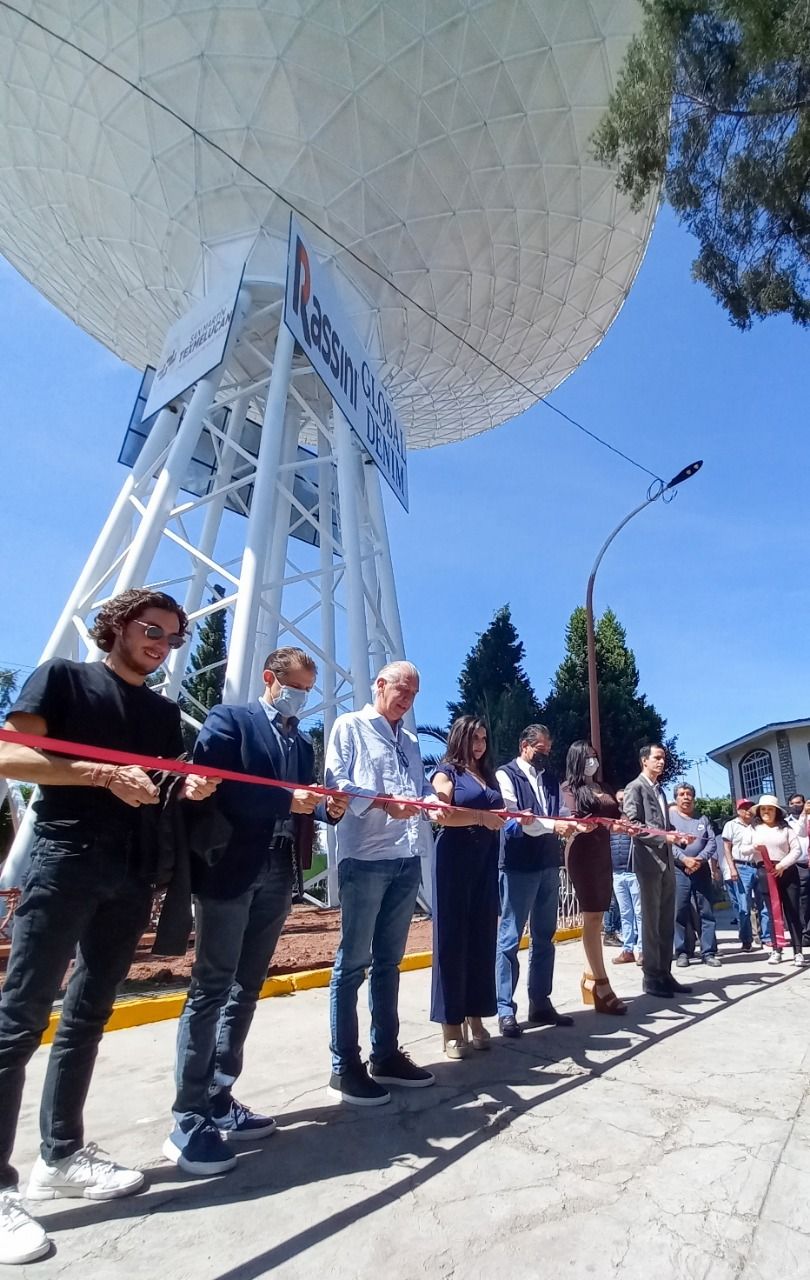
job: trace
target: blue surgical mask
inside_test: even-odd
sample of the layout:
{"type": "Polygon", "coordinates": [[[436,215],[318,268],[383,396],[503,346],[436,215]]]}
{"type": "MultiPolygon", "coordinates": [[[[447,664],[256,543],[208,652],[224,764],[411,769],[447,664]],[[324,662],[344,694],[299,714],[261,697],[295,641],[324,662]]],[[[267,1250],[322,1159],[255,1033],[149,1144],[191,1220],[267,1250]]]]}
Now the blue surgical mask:
{"type": "Polygon", "coordinates": [[[299,718],[307,702],[308,691],[289,686],[281,685],[280,689],[276,696],[269,700],[272,707],[284,718],[299,718]]]}

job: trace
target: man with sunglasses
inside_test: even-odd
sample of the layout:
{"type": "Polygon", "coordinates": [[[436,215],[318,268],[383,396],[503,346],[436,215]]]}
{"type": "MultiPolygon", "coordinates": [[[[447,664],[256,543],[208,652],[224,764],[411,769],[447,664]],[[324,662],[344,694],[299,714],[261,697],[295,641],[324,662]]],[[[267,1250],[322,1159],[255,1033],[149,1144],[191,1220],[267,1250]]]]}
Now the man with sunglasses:
{"type": "MultiPolygon", "coordinates": [[[[83,1109],[102,1032],[150,914],[153,893],[139,838],[140,808],[159,803],[159,788],[144,769],[58,756],[5,740],[0,743],[0,776],[39,784],[31,863],[15,917],[12,945],[0,1005],[0,1263],[24,1263],[47,1254],[51,1244],[41,1225],[26,1212],[17,1189],[17,1174],[10,1163],[27,1064],[41,1040],[67,970],[74,959],[46,1072],[40,1115],[42,1146],[28,1185],[28,1201],[73,1197],[104,1200],[132,1194],[145,1183],[142,1172],[117,1165],[93,1144],[84,1144],[83,1109]]],[[[131,589],[109,600],[101,607],[90,633],[105,661],[82,663],[56,658],[41,665],[26,682],[9,715],[5,729],[135,754],[175,758],[184,753],[178,705],[150,689],[145,682],[185,640],[186,614],[170,596],[146,589],[131,589]]],[[[186,799],[202,799],[211,794],[217,783],[197,775],[187,777],[181,792],[186,799]]]]}

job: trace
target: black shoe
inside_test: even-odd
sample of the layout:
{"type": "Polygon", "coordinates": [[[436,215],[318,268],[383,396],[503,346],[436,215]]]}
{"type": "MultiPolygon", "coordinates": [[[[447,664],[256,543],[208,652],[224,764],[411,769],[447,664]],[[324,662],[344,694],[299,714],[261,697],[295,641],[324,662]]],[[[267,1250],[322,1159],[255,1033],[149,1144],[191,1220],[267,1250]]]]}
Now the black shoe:
{"type": "Polygon", "coordinates": [[[684,995],[691,994],[694,989],[690,986],[679,982],[670,974],[664,974],[665,980],[670,990],[684,995]]]}
{"type": "Polygon", "coordinates": [[[559,1013],[548,1000],[544,1005],[535,1007],[530,1005],[528,1019],[530,1025],[551,1025],[561,1027],[570,1027],[574,1025],[573,1017],[559,1013]]]}
{"type": "Polygon", "coordinates": [[[522,1034],[522,1028],[513,1014],[498,1018],[498,1024],[500,1033],[503,1037],[510,1038],[519,1038],[522,1034]]]}
{"type": "Polygon", "coordinates": [[[712,967],[721,967],[721,962],[719,958],[716,954],[713,953],[703,956],[703,963],[712,967]]]}
{"type": "Polygon", "coordinates": [[[622,945],[621,938],[614,932],[608,932],[603,935],[603,946],[612,946],[621,947],[622,945]]]}
{"type": "Polygon", "coordinates": [[[327,1088],[327,1095],[344,1103],[360,1106],[378,1106],[390,1102],[390,1092],[369,1076],[365,1064],[357,1063],[347,1068],[341,1073],[333,1073],[327,1088]]]}
{"type": "Polygon", "coordinates": [[[678,968],[687,968],[689,965],[689,958],[684,954],[679,954],[676,959],[676,964],[678,968]]]}
{"type": "Polygon", "coordinates": [[[404,1051],[399,1049],[383,1062],[371,1062],[370,1069],[372,1081],[381,1084],[392,1084],[404,1087],[414,1088],[427,1087],[435,1083],[435,1076],[429,1071],[416,1065],[404,1051]]]}
{"type": "Polygon", "coordinates": [[[742,948],[741,948],[744,953],[751,953],[753,948],[751,943],[746,944],[742,944],[742,948]]]}
{"type": "Polygon", "coordinates": [[[645,977],[642,989],[644,994],[652,996],[656,998],[669,999],[674,999],[674,992],[669,985],[660,980],[645,977]]]}

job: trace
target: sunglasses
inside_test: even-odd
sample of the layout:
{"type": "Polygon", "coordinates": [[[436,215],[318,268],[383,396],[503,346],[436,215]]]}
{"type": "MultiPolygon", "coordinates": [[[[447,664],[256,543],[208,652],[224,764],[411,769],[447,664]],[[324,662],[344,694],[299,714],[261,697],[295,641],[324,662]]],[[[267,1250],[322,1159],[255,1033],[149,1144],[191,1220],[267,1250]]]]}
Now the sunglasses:
{"type": "Polygon", "coordinates": [[[184,634],[178,633],[167,633],[162,626],[154,624],[147,624],[137,619],[132,619],[136,624],[144,628],[145,638],[152,640],[165,640],[171,649],[179,649],[185,643],[187,638],[184,634]]]}

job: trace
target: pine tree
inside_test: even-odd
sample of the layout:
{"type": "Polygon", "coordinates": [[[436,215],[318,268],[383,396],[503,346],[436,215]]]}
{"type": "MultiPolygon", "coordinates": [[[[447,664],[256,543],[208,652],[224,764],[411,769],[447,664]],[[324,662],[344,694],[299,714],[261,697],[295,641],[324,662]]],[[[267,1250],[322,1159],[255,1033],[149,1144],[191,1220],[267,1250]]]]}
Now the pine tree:
{"type": "Polygon", "coordinates": [[[13,703],[17,685],[18,672],[10,669],[0,668],[0,725],[5,718],[13,703]]]}
{"type": "MultiPolygon", "coordinates": [[[[666,721],[638,690],[639,675],[634,653],[627,647],[625,630],[609,608],[596,623],[596,649],[604,779],[615,788],[623,786],[639,773],[638,750],[645,743],[663,743],[668,753],[665,780],[682,776],[686,762],[677,749],[677,737],[665,738],[666,721]]],[[[587,630],[585,609],[579,606],[572,614],[566,629],[566,653],[553,679],[551,691],[543,711],[543,718],[553,735],[552,764],[559,776],[563,776],[567,750],[572,741],[589,737],[589,704],[587,662],[587,630]]]]}
{"type": "MultiPolygon", "coordinates": [[[[208,710],[222,702],[227,654],[226,612],[220,609],[207,615],[197,631],[197,643],[189,658],[189,672],[183,682],[183,689],[178,699],[181,709],[200,723],[208,710]]],[[[224,588],[216,584],[210,602],[213,604],[224,596],[224,588]]],[[[194,734],[184,720],[184,738],[194,738],[194,734]]],[[[186,746],[190,747],[194,743],[187,741],[186,746]]]]}
{"type": "Polygon", "coordinates": [[[458,701],[447,704],[451,720],[468,713],[481,717],[487,724],[493,759],[499,765],[517,755],[520,731],[540,718],[540,705],[523,667],[525,649],[512,622],[510,608],[506,604],[495,614],[489,627],[482,633],[466,658],[459,680],[458,701]]]}

